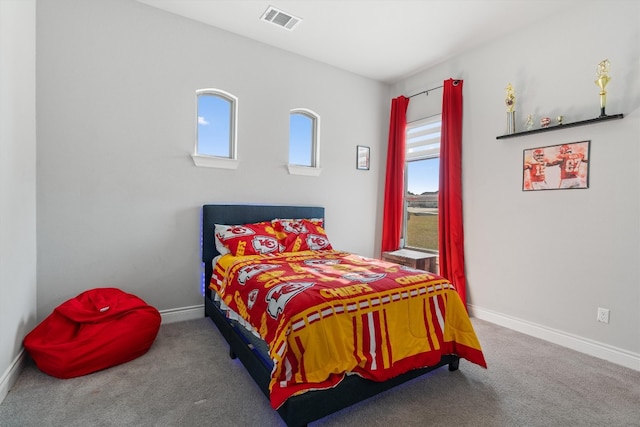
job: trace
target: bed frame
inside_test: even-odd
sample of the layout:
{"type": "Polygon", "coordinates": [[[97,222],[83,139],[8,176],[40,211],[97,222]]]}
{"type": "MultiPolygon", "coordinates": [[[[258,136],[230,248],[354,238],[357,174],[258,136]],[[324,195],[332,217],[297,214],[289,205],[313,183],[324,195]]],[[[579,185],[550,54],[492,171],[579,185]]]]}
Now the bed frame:
{"type": "MultiPolygon", "coordinates": [[[[213,204],[203,206],[202,217],[202,260],[205,271],[205,316],[210,317],[230,346],[230,356],[240,360],[265,395],[269,397],[269,385],[271,374],[271,362],[262,355],[233,321],[229,321],[212,298],[211,291],[208,286],[212,273],[212,260],[219,254],[215,248],[214,235],[214,224],[244,224],[270,220],[276,218],[324,218],[324,208],[313,206],[295,206],[213,204]]],[[[445,365],[449,366],[449,371],[457,371],[459,364],[459,357],[452,355],[445,355],[439,364],[431,367],[414,370],[383,382],[376,382],[353,375],[348,376],[334,388],[309,392],[289,398],[277,411],[288,427],[306,426],[310,422],[317,420],[445,365]]]]}

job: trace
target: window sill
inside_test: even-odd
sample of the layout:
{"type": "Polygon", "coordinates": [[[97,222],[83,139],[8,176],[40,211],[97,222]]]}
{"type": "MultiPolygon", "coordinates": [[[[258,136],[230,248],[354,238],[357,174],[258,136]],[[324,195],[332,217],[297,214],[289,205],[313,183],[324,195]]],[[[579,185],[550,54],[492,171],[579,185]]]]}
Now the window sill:
{"type": "Polygon", "coordinates": [[[238,168],[239,162],[238,160],[232,159],[222,158],[210,156],[192,155],[195,166],[202,167],[206,167],[224,169],[230,169],[234,170],[238,168]]]}
{"type": "Polygon", "coordinates": [[[305,166],[293,165],[287,165],[288,169],[290,175],[316,176],[320,176],[322,169],[317,167],[309,167],[305,166]]]}

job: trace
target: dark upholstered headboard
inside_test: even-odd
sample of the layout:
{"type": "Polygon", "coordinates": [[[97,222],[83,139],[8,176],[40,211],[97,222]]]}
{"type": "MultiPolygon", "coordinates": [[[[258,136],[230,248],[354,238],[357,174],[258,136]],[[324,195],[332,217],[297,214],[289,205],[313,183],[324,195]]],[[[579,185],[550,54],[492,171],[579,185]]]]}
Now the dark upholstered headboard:
{"type": "Polygon", "coordinates": [[[324,218],[324,208],[315,206],[258,205],[246,204],[209,204],[203,206],[202,217],[202,261],[205,265],[205,284],[207,288],[212,270],[211,261],[219,254],[215,246],[214,233],[214,224],[240,225],[270,220],[278,218],[288,219],[311,218],[324,218]]]}

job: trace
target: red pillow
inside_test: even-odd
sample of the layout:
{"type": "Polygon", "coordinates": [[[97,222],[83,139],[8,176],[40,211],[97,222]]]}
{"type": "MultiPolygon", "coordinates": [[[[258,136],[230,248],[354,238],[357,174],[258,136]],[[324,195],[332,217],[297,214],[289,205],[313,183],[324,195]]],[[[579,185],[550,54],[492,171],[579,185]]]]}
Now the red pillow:
{"type": "Polygon", "coordinates": [[[283,247],[282,252],[293,252],[313,250],[331,250],[332,248],[327,235],[322,226],[322,220],[298,219],[278,219],[273,221],[275,230],[281,245],[283,247]]]}
{"type": "Polygon", "coordinates": [[[280,252],[280,246],[274,229],[271,222],[260,222],[260,223],[237,225],[227,225],[215,224],[215,241],[218,252],[223,255],[230,253],[235,256],[257,255],[280,252]]]}

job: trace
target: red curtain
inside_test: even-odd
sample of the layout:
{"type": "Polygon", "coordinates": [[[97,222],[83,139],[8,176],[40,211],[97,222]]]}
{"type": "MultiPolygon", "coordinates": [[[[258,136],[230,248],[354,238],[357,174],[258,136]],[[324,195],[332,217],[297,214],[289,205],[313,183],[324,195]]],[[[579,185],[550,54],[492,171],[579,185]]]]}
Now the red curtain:
{"type": "Polygon", "coordinates": [[[438,200],[439,208],[439,251],[440,275],[449,279],[455,286],[466,308],[466,281],[464,259],[464,245],[462,203],[462,95],[463,81],[450,79],[444,82],[442,113],[441,152],[440,153],[440,184],[438,200]]]}
{"type": "Polygon", "coordinates": [[[402,229],[404,180],[405,146],[406,118],[406,112],[409,102],[409,98],[401,96],[392,100],[390,120],[386,173],[382,237],[381,248],[383,252],[399,249],[402,229]]]}

